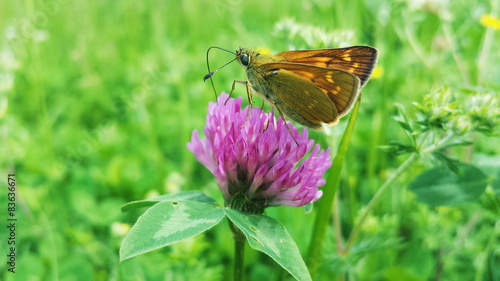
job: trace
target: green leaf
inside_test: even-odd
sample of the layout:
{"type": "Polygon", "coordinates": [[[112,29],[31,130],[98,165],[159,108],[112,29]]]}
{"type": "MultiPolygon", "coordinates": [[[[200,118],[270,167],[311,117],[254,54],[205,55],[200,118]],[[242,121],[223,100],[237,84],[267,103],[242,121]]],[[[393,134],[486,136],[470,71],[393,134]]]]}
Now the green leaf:
{"type": "Polygon", "coordinates": [[[310,203],[306,204],[304,207],[303,205],[304,212],[305,214],[309,214],[313,212],[314,206],[314,204],[313,203],[310,203]]]}
{"type": "Polygon", "coordinates": [[[143,200],[128,202],[130,203],[124,204],[121,208],[122,212],[137,208],[151,206],[159,202],[166,201],[192,201],[204,203],[211,204],[215,205],[216,200],[199,191],[185,191],[174,194],[169,194],[163,195],[156,197],[143,200]]]}
{"type": "Polygon", "coordinates": [[[472,165],[462,163],[457,165],[461,173],[457,174],[441,168],[435,168],[425,171],[416,177],[409,185],[409,189],[415,193],[418,201],[433,206],[457,205],[473,201],[483,193],[487,185],[487,178],[479,169],[472,165]]]}
{"type": "Polygon", "coordinates": [[[405,145],[395,141],[390,141],[388,145],[382,145],[378,147],[383,150],[388,152],[393,153],[396,155],[400,155],[408,153],[412,153],[417,151],[416,147],[411,145],[405,145]]]}
{"type": "Polygon", "coordinates": [[[411,126],[407,123],[403,121],[396,119],[396,120],[401,127],[406,131],[411,133],[413,132],[411,126]]]}
{"type": "Polygon", "coordinates": [[[447,156],[441,151],[436,151],[431,154],[436,158],[436,159],[440,161],[445,165],[452,171],[455,173],[459,174],[461,171],[459,166],[457,166],[461,163],[458,160],[450,158],[447,156]]]}
{"type": "Polygon", "coordinates": [[[402,128],[406,131],[410,133],[413,133],[413,129],[412,129],[409,121],[405,113],[404,114],[403,106],[400,104],[395,104],[393,105],[397,108],[398,114],[399,115],[394,117],[394,118],[402,128]]]}
{"type": "Polygon", "coordinates": [[[490,185],[494,193],[498,196],[500,196],[500,155],[487,155],[478,153],[474,155],[473,159],[473,163],[475,163],[490,179],[490,185]]]}
{"type": "Polygon", "coordinates": [[[408,118],[405,113],[402,104],[394,104],[398,112],[398,116],[393,117],[403,129],[410,140],[414,148],[416,145],[416,140],[415,133],[408,118]]]}
{"type": "Polygon", "coordinates": [[[492,181],[492,182],[491,186],[494,193],[498,196],[500,196],[500,170],[494,177],[492,181]]]}
{"type": "Polygon", "coordinates": [[[233,209],[227,208],[225,210],[227,216],[245,235],[250,246],[254,249],[263,252],[273,259],[298,280],[312,280],[305,264],[295,243],[283,225],[278,221],[268,216],[243,213],[233,209]]]}
{"type": "Polygon", "coordinates": [[[474,143],[470,141],[466,141],[458,139],[448,143],[442,146],[441,149],[449,148],[451,147],[462,146],[466,146],[471,145],[474,143]]]}
{"type": "Polygon", "coordinates": [[[199,234],[218,224],[224,216],[224,210],[212,204],[207,204],[194,201],[164,201],[155,205],[149,209],[140,217],[124,239],[120,249],[120,260],[122,261],[140,254],[154,250],[183,240],[199,234]]]}

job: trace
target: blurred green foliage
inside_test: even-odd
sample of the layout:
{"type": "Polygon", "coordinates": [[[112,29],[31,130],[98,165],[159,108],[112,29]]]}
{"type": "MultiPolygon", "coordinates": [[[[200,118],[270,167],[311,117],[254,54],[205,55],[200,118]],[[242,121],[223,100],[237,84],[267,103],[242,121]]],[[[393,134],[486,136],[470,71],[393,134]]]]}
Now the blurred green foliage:
{"type": "MultiPolygon", "coordinates": [[[[391,118],[397,111],[393,104],[397,102],[412,112],[411,102],[420,100],[435,86],[449,85],[459,95],[481,92],[498,93],[500,89],[500,59],[498,30],[480,24],[481,15],[500,13],[497,1],[472,0],[444,1],[324,1],[320,0],[287,2],[227,0],[145,1],[113,1],[30,0],[2,2],[0,12],[0,168],[5,183],[8,173],[16,173],[18,187],[16,215],[18,219],[16,275],[6,271],[7,233],[0,230],[0,280],[228,280],[231,272],[232,238],[228,228],[219,227],[193,239],[119,263],[118,251],[121,240],[140,212],[121,213],[120,206],[130,201],[181,190],[201,190],[222,201],[212,177],[185,148],[193,130],[202,130],[208,102],[215,100],[210,84],[201,81],[207,72],[205,58],[207,48],[214,45],[230,49],[240,47],[265,47],[278,52],[317,44],[302,38],[316,28],[332,37],[339,44],[367,44],[380,49],[378,76],[364,88],[361,108],[339,192],[339,206],[342,216],[342,234],[351,228],[359,212],[386,178],[404,159],[378,149],[390,140],[406,139],[404,133],[391,118]],[[297,33],[282,28],[284,21],[299,25],[297,33]]],[[[353,275],[351,280],[500,280],[500,230],[498,198],[488,192],[476,202],[459,206],[433,208],[417,203],[414,195],[405,189],[406,182],[427,167],[423,164],[406,175],[385,197],[362,229],[362,236],[349,256],[337,255],[333,239],[324,251],[328,261],[322,268],[316,280],[329,280],[338,273],[353,275]]],[[[497,174],[500,158],[499,143],[477,133],[473,145],[459,151],[455,157],[485,168],[487,175],[497,174]]],[[[303,252],[308,248],[312,218],[300,209],[281,207],[269,209],[268,214],[282,221],[303,252]]],[[[248,280],[283,280],[289,278],[271,259],[259,253],[247,251],[248,280]]],[[[244,79],[243,70],[235,62],[213,76],[218,91],[229,91],[233,79],[244,79]]],[[[232,55],[213,51],[210,58],[212,69],[232,59],[232,55]]],[[[5,221],[6,191],[0,192],[0,217],[2,226],[5,221]]],[[[234,94],[246,96],[242,86],[234,94]]],[[[345,125],[341,123],[334,131],[339,134],[345,125]]],[[[311,132],[312,136],[321,138],[321,132],[311,132]]]]}

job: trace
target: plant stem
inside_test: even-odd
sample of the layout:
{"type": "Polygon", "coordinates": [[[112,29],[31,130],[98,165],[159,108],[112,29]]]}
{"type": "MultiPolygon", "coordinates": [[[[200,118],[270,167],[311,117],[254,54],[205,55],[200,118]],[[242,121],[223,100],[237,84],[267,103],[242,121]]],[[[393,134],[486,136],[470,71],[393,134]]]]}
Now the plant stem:
{"type": "Polygon", "coordinates": [[[384,183],[376,193],[370,201],[354,227],[350,235],[346,245],[344,254],[348,254],[361,229],[363,223],[379,200],[381,196],[388,188],[414,161],[418,159],[418,153],[413,153],[384,183]]]}
{"type": "MultiPolygon", "coordinates": [[[[409,44],[413,49],[413,50],[417,56],[424,64],[427,68],[433,68],[433,66],[429,61],[429,57],[424,51],[421,45],[418,41],[415,35],[416,33],[413,27],[414,26],[409,23],[408,23],[404,25],[404,33],[403,35],[400,31],[398,34],[398,29],[397,27],[396,32],[402,40],[405,36],[409,44]]],[[[405,12],[406,16],[408,16],[408,12],[405,12]]]]}
{"type": "Polygon", "coordinates": [[[233,233],[233,237],[235,242],[234,245],[235,245],[234,252],[234,281],[242,281],[243,279],[244,265],[244,256],[245,242],[246,240],[244,235],[230,220],[229,223],[231,229],[233,233]]]}
{"type": "Polygon", "coordinates": [[[332,208],[336,192],[340,183],[341,173],[352,133],[359,108],[360,102],[359,98],[353,109],[346,129],[339,146],[338,152],[334,159],[326,180],[327,184],[323,190],[323,195],[318,205],[313,231],[306,261],[309,270],[312,277],[314,277],[319,267],[321,260],[321,252],[327,228],[330,222],[330,216],[332,212],[332,208]]]}
{"type": "Polygon", "coordinates": [[[237,281],[242,281],[243,279],[243,272],[244,256],[245,240],[235,239],[235,254],[234,275],[234,280],[237,281]]]}
{"type": "MultiPolygon", "coordinates": [[[[482,83],[483,79],[487,78],[483,76],[488,72],[487,64],[489,63],[489,58],[490,52],[494,43],[494,36],[495,30],[492,28],[486,28],[484,36],[481,45],[480,51],[477,60],[478,77],[477,79],[478,83],[482,83]]],[[[491,15],[496,16],[499,14],[497,12],[499,7],[500,6],[493,3],[497,1],[490,1],[491,8],[491,15]]]]}
{"type": "MultiPolygon", "coordinates": [[[[344,252],[345,255],[349,254],[351,248],[359,233],[364,222],[374,207],[378,202],[380,200],[381,196],[389,187],[414,161],[418,159],[420,155],[428,154],[433,152],[448,144],[449,141],[453,140],[454,134],[449,134],[438,142],[421,149],[417,153],[412,153],[408,159],[388,178],[375,194],[366,207],[361,215],[359,219],[356,223],[348,239],[344,252]]],[[[424,138],[429,137],[429,134],[426,134],[424,138]]]]}
{"type": "Polygon", "coordinates": [[[333,215],[333,222],[336,240],[337,251],[339,254],[343,254],[344,250],[343,244],[344,245],[342,237],[341,224],[340,212],[338,204],[338,194],[335,194],[334,202],[333,215]]]}

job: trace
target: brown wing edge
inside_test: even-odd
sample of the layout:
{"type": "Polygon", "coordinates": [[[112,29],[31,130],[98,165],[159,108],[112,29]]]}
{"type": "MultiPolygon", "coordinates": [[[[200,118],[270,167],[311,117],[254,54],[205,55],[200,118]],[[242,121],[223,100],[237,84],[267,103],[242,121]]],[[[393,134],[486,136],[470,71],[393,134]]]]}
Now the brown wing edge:
{"type": "MultiPolygon", "coordinates": [[[[354,84],[352,85],[354,90],[355,94],[351,96],[345,107],[341,110],[337,109],[338,115],[336,119],[337,120],[331,121],[333,122],[325,123],[331,126],[336,124],[340,121],[338,120],[343,117],[349,113],[360,96],[361,82],[359,78],[347,72],[344,73],[348,74],[351,78],[352,77],[356,78],[353,81],[354,84]]],[[[335,104],[335,98],[339,98],[337,96],[330,93],[331,94],[327,94],[334,104],[335,104]]]]}
{"type": "Polygon", "coordinates": [[[373,47],[365,45],[357,45],[349,47],[313,50],[303,50],[289,51],[276,54],[276,56],[282,58],[284,61],[292,63],[308,64],[306,60],[316,57],[331,57],[332,61],[330,62],[331,66],[326,66],[326,68],[337,68],[354,74],[361,80],[361,89],[368,82],[378,61],[378,50],[373,47]],[[338,55],[347,50],[353,50],[357,55],[352,57],[353,61],[345,61],[338,55]],[[361,63],[364,67],[357,66],[356,71],[350,71],[354,63],[361,63]],[[355,58],[370,58],[365,63],[355,58]]]}

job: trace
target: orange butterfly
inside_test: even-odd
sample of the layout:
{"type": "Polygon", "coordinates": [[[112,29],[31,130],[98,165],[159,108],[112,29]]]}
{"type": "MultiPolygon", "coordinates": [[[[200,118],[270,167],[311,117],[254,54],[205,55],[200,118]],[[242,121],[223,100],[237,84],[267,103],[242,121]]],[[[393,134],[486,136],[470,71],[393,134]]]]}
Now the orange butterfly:
{"type": "MultiPolygon", "coordinates": [[[[331,49],[287,51],[274,55],[262,54],[255,50],[241,48],[234,53],[240,64],[246,69],[247,81],[234,81],[246,84],[249,97],[251,101],[250,88],[254,90],[261,96],[277,108],[281,115],[285,115],[298,123],[311,128],[320,128],[322,123],[333,125],[338,123],[339,119],[347,114],[359,96],[360,90],[370,78],[377,61],[378,53],[376,49],[368,46],[352,46],[354,47],[331,49]]],[[[223,67],[221,67],[205,76],[205,80],[223,67]]],[[[218,48],[229,52],[233,52],[220,48],[218,48]]]]}

